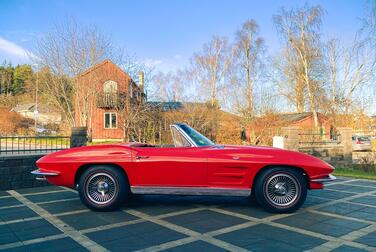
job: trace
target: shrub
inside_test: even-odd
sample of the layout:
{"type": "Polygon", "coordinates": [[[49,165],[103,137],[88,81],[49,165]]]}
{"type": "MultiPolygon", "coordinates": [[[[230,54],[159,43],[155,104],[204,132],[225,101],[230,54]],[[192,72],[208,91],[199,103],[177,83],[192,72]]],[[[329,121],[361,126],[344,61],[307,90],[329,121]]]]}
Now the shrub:
{"type": "Polygon", "coordinates": [[[8,108],[0,108],[0,135],[20,135],[29,134],[33,131],[29,129],[30,125],[33,125],[34,121],[32,119],[28,119],[23,117],[15,112],[10,112],[8,108]]]}

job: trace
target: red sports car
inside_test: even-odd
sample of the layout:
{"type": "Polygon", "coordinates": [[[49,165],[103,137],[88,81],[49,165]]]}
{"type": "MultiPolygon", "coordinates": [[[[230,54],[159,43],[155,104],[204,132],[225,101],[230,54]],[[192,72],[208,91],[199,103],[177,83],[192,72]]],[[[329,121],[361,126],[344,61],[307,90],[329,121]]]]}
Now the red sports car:
{"type": "Polygon", "coordinates": [[[39,179],[46,179],[53,184],[77,189],[83,203],[91,209],[100,210],[110,210],[118,208],[130,194],[163,194],[196,195],[254,196],[258,203],[266,209],[273,212],[284,213],[296,210],[304,203],[307,193],[307,189],[323,189],[323,182],[331,181],[336,178],[330,174],[335,168],[320,159],[303,153],[268,147],[217,145],[186,124],[178,123],[170,126],[174,143],[174,146],[162,146],[139,143],[129,143],[89,146],[67,149],[47,155],[37,161],[38,170],[32,172],[39,179]]]}

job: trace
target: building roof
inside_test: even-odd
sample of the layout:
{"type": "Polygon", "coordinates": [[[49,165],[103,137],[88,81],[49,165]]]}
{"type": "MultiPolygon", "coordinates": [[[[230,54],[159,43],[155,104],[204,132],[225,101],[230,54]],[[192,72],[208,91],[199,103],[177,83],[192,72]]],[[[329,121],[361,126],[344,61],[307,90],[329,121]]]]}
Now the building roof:
{"type": "Polygon", "coordinates": [[[179,102],[160,102],[154,101],[156,102],[147,102],[147,106],[148,105],[154,108],[158,109],[162,111],[165,111],[178,110],[183,108],[183,103],[179,102]]]}
{"type": "Polygon", "coordinates": [[[126,72],[116,64],[111,61],[112,60],[106,59],[94,65],[89,68],[76,76],[75,78],[79,79],[84,76],[95,71],[103,66],[107,64],[111,65],[120,71],[125,77],[129,78],[130,82],[131,85],[136,88],[140,88],[139,85],[137,85],[136,81],[126,72]]]}
{"type": "MultiPolygon", "coordinates": [[[[19,112],[23,112],[25,111],[34,112],[35,108],[35,103],[27,103],[25,104],[18,104],[10,111],[19,112]]],[[[38,102],[38,112],[41,113],[58,113],[58,111],[49,105],[43,104],[39,104],[38,102]]]]}
{"type": "Polygon", "coordinates": [[[290,122],[295,122],[300,121],[308,117],[312,116],[313,113],[311,112],[303,112],[301,113],[283,113],[278,115],[282,120],[290,122]]]}

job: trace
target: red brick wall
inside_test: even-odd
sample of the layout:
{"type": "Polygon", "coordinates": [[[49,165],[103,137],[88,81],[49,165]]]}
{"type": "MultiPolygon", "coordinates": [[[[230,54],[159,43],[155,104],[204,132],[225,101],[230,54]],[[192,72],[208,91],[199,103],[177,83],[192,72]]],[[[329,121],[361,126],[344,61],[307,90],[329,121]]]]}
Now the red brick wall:
{"type": "MultiPolygon", "coordinates": [[[[311,130],[315,128],[314,119],[313,115],[308,117],[300,121],[294,123],[289,126],[296,126],[300,127],[303,131],[306,130],[311,130]]],[[[329,141],[330,136],[330,132],[331,124],[328,119],[320,114],[318,114],[318,119],[320,128],[321,127],[323,127],[326,137],[329,141]]]]}

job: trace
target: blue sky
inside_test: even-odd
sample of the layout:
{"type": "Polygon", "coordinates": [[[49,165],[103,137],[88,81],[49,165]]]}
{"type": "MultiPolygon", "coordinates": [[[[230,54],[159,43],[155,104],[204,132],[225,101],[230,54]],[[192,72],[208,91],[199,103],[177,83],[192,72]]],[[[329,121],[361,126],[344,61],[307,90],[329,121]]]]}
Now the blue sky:
{"type": "MultiPolygon", "coordinates": [[[[226,36],[230,39],[245,20],[252,18],[257,21],[270,52],[278,50],[279,46],[279,40],[273,25],[272,18],[282,5],[287,8],[303,6],[304,1],[296,0],[285,1],[279,0],[272,1],[214,0],[174,0],[103,1],[95,0],[88,1],[58,0],[51,1],[35,0],[0,0],[0,62],[7,60],[17,64],[26,62],[25,51],[31,50],[34,42],[38,36],[42,36],[56,23],[72,17],[80,23],[96,25],[103,32],[111,36],[117,46],[124,47],[128,53],[136,55],[141,60],[155,66],[156,70],[160,70],[166,72],[183,66],[188,63],[193,52],[200,50],[203,44],[214,35],[226,36]]],[[[360,25],[359,18],[363,16],[366,0],[323,0],[308,1],[310,5],[320,4],[326,11],[323,27],[323,37],[328,38],[333,36],[341,38],[345,41],[350,41],[360,25]]]]}

